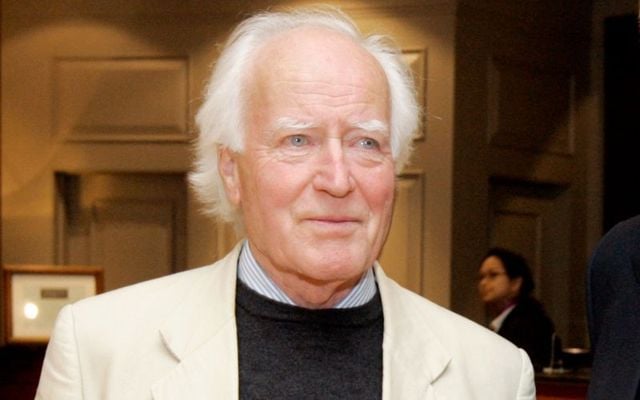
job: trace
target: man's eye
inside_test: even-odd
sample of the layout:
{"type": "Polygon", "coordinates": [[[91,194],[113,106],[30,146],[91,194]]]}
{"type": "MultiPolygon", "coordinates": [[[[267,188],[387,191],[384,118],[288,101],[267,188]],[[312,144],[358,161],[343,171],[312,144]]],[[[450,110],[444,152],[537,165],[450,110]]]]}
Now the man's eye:
{"type": "Polygon", "coordinates": [[[288,143],[293,146],[298,147],[306,145],[309,141],[308,138],[303,135],[293,135],[286,138],[288,139],[288,143]]]}
{"type": "Polygon", "coordinates": [[[374,139],[370,138],[363,138],[359,140],[359,144],[362,148],[367,149],[378,149],[380,146],[378,141],[374,139]]]}

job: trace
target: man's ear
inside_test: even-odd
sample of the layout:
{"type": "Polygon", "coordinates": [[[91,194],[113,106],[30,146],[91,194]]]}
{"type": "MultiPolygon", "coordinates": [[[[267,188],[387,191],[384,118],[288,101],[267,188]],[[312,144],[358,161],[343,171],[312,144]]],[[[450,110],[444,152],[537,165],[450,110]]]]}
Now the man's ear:
{"type": "Polygon", "coordinates": [[[239,206],[241,198],[241,194],[239,174],[237,160],[237,153],[236,153],[225,147],[221,147],[218,151],[218,170],[223,182],[228,199],[234,206],[239,206]]]}

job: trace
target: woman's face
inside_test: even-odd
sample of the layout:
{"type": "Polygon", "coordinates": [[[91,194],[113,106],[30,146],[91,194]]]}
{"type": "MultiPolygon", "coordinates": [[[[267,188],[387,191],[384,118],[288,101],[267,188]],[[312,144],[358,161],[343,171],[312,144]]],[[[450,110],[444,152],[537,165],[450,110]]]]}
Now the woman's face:
{"type": "Polygon", "coordinates": [[[510,279],[501,260],[495,256],[490,256],[483,261],[479,270],[479,275],[478,290],[482,301],[487,304],[500,307],[505,306],[512,302],[517,296],[520,290],[522,279],[521,277],[510,279]]]}

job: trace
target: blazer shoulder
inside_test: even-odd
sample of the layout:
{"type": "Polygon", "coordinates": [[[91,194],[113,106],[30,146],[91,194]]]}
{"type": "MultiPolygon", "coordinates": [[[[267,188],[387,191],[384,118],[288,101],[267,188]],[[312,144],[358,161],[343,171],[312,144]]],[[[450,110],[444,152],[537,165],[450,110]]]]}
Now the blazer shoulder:
{"type": "Polygon", "coordinates": [[[392,331],[393,337],[390,345],[402,343],[399,349],[395,349],[395,357],[402,353],[409,360],[415,361],[403,363],[414,367],[425,366],[430,372],[434,387],[443,393],[455,393],[454,398],[534,399],[533,368],[526,353],[492,331],[469,319],[404,288],[382,274],[377,274],[385,320],[385,334],[392,331]],[[434,355],[440,355],[440,359],[446,361],[435,369],[434,355]],[[406,355],[402,351],[405,348],[412,349],[406,355]]]}
{"type": "MultiPolygon", "coordinates": [[[[435,334],[442,343],[451,348],[468,349],[474,352],[488,352],[510,354],[514,357],[519,359],[520,355],[517,348],[511,343],[487,328],[470,319],[433,302],[428,299],[401,286],[394,281],[385,276],[382,285],[387,293],[387,300],[395,302],[394,312],[405,313],[417,323],[421,324],[435,334]]],[[[385,299],[383,294],[383,305],[385,299]]]]}
{"type": "MultiPolygon", "coordinates": [[[[219,328],[232,318],[234,309],[237,251],[233,252],[215,264],[166,276],[119,289],[86,299],[65,307],[58,317],[50,345],[56,352],[44,360],[51,368],[55,367],[69,375],[73,373],[79,374],[85,398],[136,398],[159,378],[167,375],[182,358],[194,352],[216,333],[219,328]],[[61,366],[55,365],[58,360],[65,360],[59,354],[77,361],[75,366],[68,362],[61,366]]],[[[60,373],[48,374],[52,383],[60,373]]]]}
{"type": "Polygon", "coordinates": [[[221,293],[235,293],[237,252],[235,250],[224,258],[213,264],[176,273],[107,292],[96,296],[84,299],[71,305],[71,311],[80,331],[94,332],[98,333],[102,329],[112,330],[117,325],[122,331],[144,329],[155,329],[168,316],[178,311],[181,307],[186,310],[217,302],[221,293]]]}
{"type": "Polygon", "coordinates": [[[163,302],[163,299],[169,300],[171,299],[175,300],[175,296],[179,296],[181,292],[187,291],[200,284],[207,281],[212,275],[214,266],[210,265],[179,272],[134,284],[102,293],[98,295],[80,300],[72,305],[75,312],[82,312],[85,310],[90,310],[94,312],[100,309],[111,308],[126,304],[131,309],[143,304],[148,301],[163,302]]]}

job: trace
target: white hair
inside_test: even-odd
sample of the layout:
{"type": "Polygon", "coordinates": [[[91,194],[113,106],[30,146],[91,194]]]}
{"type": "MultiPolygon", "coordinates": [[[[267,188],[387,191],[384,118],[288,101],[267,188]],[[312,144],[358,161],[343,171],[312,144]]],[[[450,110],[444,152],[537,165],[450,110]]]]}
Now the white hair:
{"type": "Polygon", "coordinates": [[[398,49],[386,37],[379,35],[363,36],[353,21],[338,9],[330,7],[299,9],[287,12],[264,12],[253,16],[241,22],[231,34],[215,65],[204,95],[204,101],[196,116],[199,133],[196,143],[196,157],[194,171],[189,175],[189,179],[206,213],[211,214],[227,222],[234,222],[241,225],[238,212],[227,199],[223,183],[218,171],[218,151],[222,146],[238,152],[243,151],[245,132],[246,87],[252,59],[261,47],[274,35],[301,27],[320,27],[343,34],[361,46],[378,61],[386,76],[390,92],[391,112],[390,121],[391,147],[396,172],[400,171],[408,161],[412,147],[412,139],[419,126],[420,112],[417,102],[413,78],[398,49]]]}

